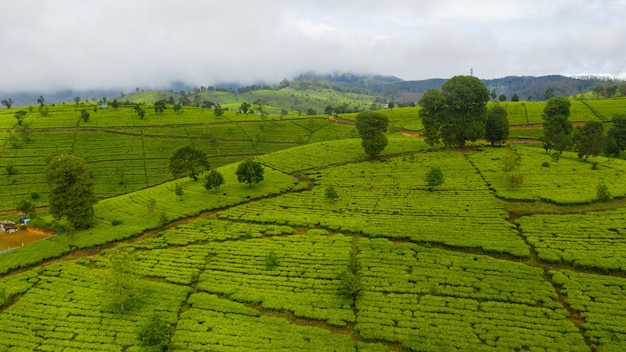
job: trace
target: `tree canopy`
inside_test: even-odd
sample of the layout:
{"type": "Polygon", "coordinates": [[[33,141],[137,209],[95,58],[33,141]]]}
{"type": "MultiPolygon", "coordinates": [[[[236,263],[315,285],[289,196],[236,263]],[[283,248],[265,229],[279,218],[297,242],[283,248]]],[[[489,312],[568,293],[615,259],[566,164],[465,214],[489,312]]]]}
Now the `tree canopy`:
{"type": "Polygon", "coordinates": [[[176,178],[178,178],[187,175],[197,181],[199,173],[210,169],[206,153],[197,149],[190,145],[177,149],[170,158],[170,163],[169,168],[172,174],[176,178]]]}
{"type": "Polygon", "coordinates": [[[577,126],[574,131],[574,134],[572,139],[574,147],[576,148],[578,157],[582,159],[583,155],[586,161],[590,155],[596,156],[600,154],[604,147],[604,126],[602,122],[598,121],[588,121],[582,126],[577,126]]]}
{"type": "Polygon", "coordinates": [[[243,183],[248,183],[251,188],[254,184],[258,183],[264,180],[264,170],[262,164],[259,162],[250,159],[244,161],[239,164],[236,173],[238,182],[243,183]]]}
{"type": "Polygon", "coordinates": [[[487,111],[487,117],[485,127],[485,139],[489,141],[492,145],[505,143],[508,138],[509,134],[509,122],[507,117],[507,113],[505,109],[499,105],[496,105],[487,111]]]}
{"type": "Polygon", "coordinates": [[[571,140],[573,129],[573,125],[569,120],[571,104],[569,100],[563,97],[554,97],[549,100],[544,108],[543,117],[544,123],[543,121],[544,134],[541,139],[544,145],[544,148],[548,154],[553,149],[557,151],[559,155],[571,145],[571,140]]]}
{"type": "Polygon", "coordinates": [[[94,182],[91,175],[91,171],[89,166],[83,158],[72,155],[63,155],[52,158],[46,168],[45,175],[46,181],[50,188],[49,199],[49,211],[58,221],[64,217],[70,222],[71,226],[77,229],[84,229],[90,227],[94,221],[94,211],[93,207],[97,201],[94,192],[94,182]]]}
{"type": "Polygon", "coordinates": [[[472,76],[455,76],[442,85],[442,91],[436,94],[436,90],[428,90],[419,102],[423,108],[420,112],[420,116],[424,125],[427,141],[433,145],[442,141],[444,145],[464,147],[467,140],[474,141],[484,136],[486,114],[487,110],[486,106],[491,94],[482,81],[472,76]]]}
{"type": "Polygon", "coordinates": [[[605,150],[607,154],[612,155],[616,157],[624,150],[626,150],[626,115],[615,115],[613,119],[613,127],[608,131],[606,143],[605,150]]]}
{"type": "Polygon", "coordinates": [[[387,128],[389,121],[386,115],[380,112],[374,111],[366,111],[358,114],[356,118],[356,127],[362,139],[362,146],[367,154],[371,157],[379,155],[387,145],[388,141],[385,132],[387,132],[387,128]]]}

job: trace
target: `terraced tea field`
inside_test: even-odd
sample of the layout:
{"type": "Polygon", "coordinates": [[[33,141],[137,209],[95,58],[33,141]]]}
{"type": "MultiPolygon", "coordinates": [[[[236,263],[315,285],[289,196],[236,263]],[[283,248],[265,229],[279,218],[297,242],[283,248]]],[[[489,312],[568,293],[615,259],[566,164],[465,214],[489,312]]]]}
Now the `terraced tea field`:
{"type": "Polygon", "coordinates": [[[18,126],[13,114],[19,109],[0,109],[0,126],[4,126],[0,136],[0,168],[7,177],[0,178],[0,197],[9,201],[0,202],[0,211],[14,209],[19,201],[27,199],[39,206],[47,205],[47,186],[44,182],[43,174],[49,158],[55,155],[71,153],[84,157],[92,168],[96,184],[95,192],[98,198],[102,199],[125,194],[172,180],[172,176],[168,169],[169,158],[176,148],[191,144],[207,153],[211,167],[217,167],[241,160],[304,144],[320,141],[353,138],[357,136],[354,127],[335,123],[323,117],[314,118],[293,116],[288,120],[268,119],[262,120],[256,115],[238,115],[229,111],[217,119],[210,110],[187,108],[180,114],[167,109],[162,115],[147,111],[145,119],[140,119],[131,108],[103,109],[92,112],[88,122],[80,120],[80,110],[90,106],[76,105],[64,105],[51,108],[49,116],[41,116],[36,110],[28,114],[23,126],[18,126]]]}
{"type": "MultiPolygon", "coordinates": [[[[524,184],[513,188],[505,183],[499,165],[502,148],[486,148],[467,151],[430,151],[420,138],[392,138],[383,158],[367,160],[357,139],[347,139],[300,146],[257,157],[265,166],[265,180],[252,188],[235,182],[236,163],[219,167],[227,182],[217,191],[206,191],[200,182],[183,179],[100,201],[96,208],[97,224],[93,229],[60,235],[0,255],[1,273],[0,351],[140,351],[137,330],[155,312],[171,327],[168,351],[557,351],[620,351],[626,349],[622,303],[626,288],[624,208],[617,199],[612,210],[565,214],[580,202],[594,209],[596,183],[604,179],[614,197],[624,197],[623,175],[626,161],[594,158],[595,166],[567,153],[555,163],[538,148],[520,146],[524,184]],[[106,284],[113,245],[133,255],[125,277],[131,286],[123,313],[106,284]],[[564,214],[534,214],[516,218],[507,213],[507,201],[521,199],[539,205],[547,201],[564,214]],[[352,252],[359,264],[357,294],[345,294],[343,275],[352,252]],[[432,167],[440,167],[446,180],[442,186],[429,187],[423,177],[432,167]],[[339,198],[326,199],[324,190],[332,185],[339,198]],[[175,195],[175,184],[184,187],[184,196],[175,195]],[[152,212],[145,206],[153,199],[157,205],[152,212]]],[[[125,139],[137,134],[145,141],[155,135],[181,136],[180,131],[143,127],[115,135],[125,139]]],[[[323,122],[303,120],[289,122],[317,129],[323,122]]],[[[190,127],[186,139],[203,134],[201,126],[190,127]]],[[[128,143],[124,154],[132,155],[139,146],[128,143]]],[[[290,125],[279,125],[286,135],[294,133],[290,125]]],[[[264,137],[280,143],[281,134],[264,137]]],[[[252,131],[241,122],[238,130],[252,131]]],[[[108,136],[103,130],[92,136],[108,136]]],[[[215,129],[232,127],[225,123],[215,129]]]]}

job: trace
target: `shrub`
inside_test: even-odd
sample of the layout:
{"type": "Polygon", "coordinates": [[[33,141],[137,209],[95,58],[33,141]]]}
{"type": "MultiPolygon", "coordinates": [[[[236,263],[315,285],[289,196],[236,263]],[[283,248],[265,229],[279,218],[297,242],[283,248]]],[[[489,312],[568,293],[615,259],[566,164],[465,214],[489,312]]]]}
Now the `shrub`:
{"type": "Polygon", "coordinates": [[[444,181],[444,176],[440,168],[438,167],[432,167],[427,173],[425,177],[425,181],[429,187],[435,187],[443,184],[445,180],[444,181]]]}
{"type": "Polygon", "coordinates": [[[607,185],[602,181],[598,184],[597,189],[597,199],[600,201],[607,202],[612,200],[613,198],[611,194],[608,189],[607,185]]]}
{"type": "Polygon", "coordinates": [[[272,251],[266,256],[265,261],[266,267],[268,270],[272,270],[279,265],[280,265],[280,260],[276,253],[272,251]]]}
{"type": "Polygon", "coordinates": [[[333,186],[327,186],[325,192],[325,198],[328,200],[334,201],[335,200],[339,198],[339,197],[333,186]]]}
{"type": "Polygon", "coordinates": [[[118,219],[112,219],[111,221],[111,225],[113,226],[117,226],[122,224],[123,223],[122,220],[118,219]]]}
{"type": "Polygon", "coordinates": [[[144,351],[161,351],[169,344],[170,326],[157,314],[153,314],[144,321],[137,332],[137,338],[139,341],[140,346],[144,348],[144,351]]]}
{"type": "Polygon", "coordinates": [[[541,166],[544,167],[550,167],[550,163],[548,161],[544,161],[541,166]]]}
{"type": "Polygon", "coordinates": [[[511,172],[507,173],[506,178],[507,183],[512,187],[518,186],[522,184],[524,180],[524,176],[521,172],[517,171],[513,171],[515,172],[511,172]]]}
{"type": "Polygon", "coordinates": [[[175,190],[174,191],[176,195],[180,197],[184,196],[184,190],[181,184],[177,183],[175,186],[175,190]]]}

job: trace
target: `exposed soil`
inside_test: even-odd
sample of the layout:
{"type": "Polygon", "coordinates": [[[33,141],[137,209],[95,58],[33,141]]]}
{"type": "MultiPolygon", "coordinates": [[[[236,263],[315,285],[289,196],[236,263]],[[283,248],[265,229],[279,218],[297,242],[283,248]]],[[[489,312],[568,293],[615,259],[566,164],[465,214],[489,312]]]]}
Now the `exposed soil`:
{"type": "Polygon", "coordinates": [[[51,236],[55,233],[51,232],[46,232],[42,230],[30,228],[25,229],[20,229],[16,232],[8,234],[0,231],[0,251],[16,247],[20,247],[51,236]]]}

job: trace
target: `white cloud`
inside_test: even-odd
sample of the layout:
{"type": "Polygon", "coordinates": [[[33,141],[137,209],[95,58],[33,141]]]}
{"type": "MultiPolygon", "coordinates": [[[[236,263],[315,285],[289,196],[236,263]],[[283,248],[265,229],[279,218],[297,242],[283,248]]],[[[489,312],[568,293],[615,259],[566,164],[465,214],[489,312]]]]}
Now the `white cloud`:
{"type": "Polygon", "coordinates": [[[425,0],[355,1],[314,0],[218,1],[184,0],[89,0],[13,0],[0,14],[0,65],[3,69],[0,91],[55,88],[128,88],[138,86],[163,86],[174,80],[206,85],[221,81],[237,81],[248,83],[261,80],[273,82],[310,70],[321,72],[346,71],[361,73],[393,74],[405,79],[420,79],[467,74],[471,65],[479,77],[489,78],[511,75],[572,74],[609,71],[613,75],[625,74],[626,68],[621,59],[626,55],[626,27],[621,16],[626,12],[626,1],[560,0],[495,1],[425,0]]]}

